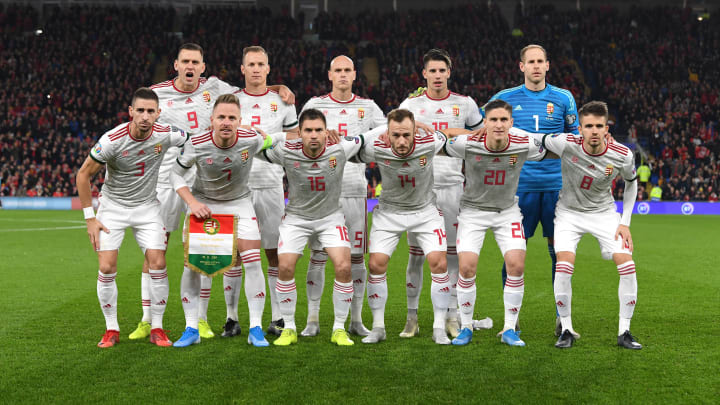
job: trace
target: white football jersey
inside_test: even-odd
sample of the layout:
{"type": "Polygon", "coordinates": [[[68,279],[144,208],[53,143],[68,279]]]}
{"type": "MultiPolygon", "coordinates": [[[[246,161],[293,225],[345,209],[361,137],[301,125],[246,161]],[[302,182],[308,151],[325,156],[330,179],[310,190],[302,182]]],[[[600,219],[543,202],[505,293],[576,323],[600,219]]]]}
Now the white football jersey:
{"type": "Polygon", "coordinates": [[[155,124],[152,133],[147,139],[137,140],[130,135],[130,123],[123,123],[102,135],[97,143],[90,152],[90,157],[99,163],[106,165],[106,178],[101,190],[102,195],[121,205],[129,207],[135,207],[157,200],[157,194],[156,190],[159,170],[165,154],[172,148],[181,148],[188,137],[185,132],[177,128],[155,124]]]}
{"type": "MultiPolygon", "coordinates": [[[[386,123],[384,115],[379,106],[372,100],[359,97],[353,94],[349,101],[340,101],[333,98],[331,94],[311,98],[304,106],[302,110],[313,109],[320,110],[326,117],[327,128],[338,131],[340,135],[354,137],[365,133],[374,128],[382,126],[386,123]]],[[[345,167],[341,197],[367,197],[367,180],[365,174],[365,164],[348,162],[345,167]]]]}
{"type": "MultiPolygon", "coordinates": [[[[283,132],[294,129],[298,126],[297,114],[294,105],[284,103],[277,92],[267,89],[265,93],[256,95],[249,93],[244,89],[236,92],[235,95],[239,98],[241,106],[242,125],[251,125],[259,128],[268,134],[283,132]]],[[[271,164],[259,159],[253,161],[250,174],[249,185],[251,189],[282,187],[283,170],[280,166],[271,164]]]]}
{"type": "Polygon", "coordinates": [[[628,148],[618,143],[608,143],[604,151],[595,155],[589,153],[584,149],[582,136],[570,134],[548,134],[543,137],[543,146],[561,157],[563,183],[558,202],[558,208],[581,212],[615,212],[616,208],[612,194],[612,181],[619,174],[627,181],[632,181],[636,176],[633,154],[628,148]]]}
{"type": "MultiPolygon", "coordinates": [[[[417,97],[410,97],[403,101],[399,107],[410,110],[415,116],[415,120],[431,126],[436,130],[442,131],[447,128],[463,128],[476,129],[480,127],[482,122],[482,116],[475,101],[470,97],[451,92],[443,99],[433,99],[425,92],[417,97]]],[[[435,187],[444,187],[463,183],[464,179],[462,172],[462,160],[445,156],[437,156],[434,163],[435,187]]]]}
{"type": "MultiPolygon", "coordinates": [[[[214,103],[220,95],[235,93],[239,88],[228,84],[214,76],[207,78],[200,78],[196,90],[186,92],[179,89],[174,85],[174,80],[170,80],[156,84],[150,87],[158,95],[160,102],[159,107],[161,111],[158,122],[175,126],[192,135],[206,131],[211,125],[211,116],[214,103]]],[[[171,188],[169,177],[170,172],[179,154],[179,149],[173,148],[166,153],[159,173],[158,184],[159,188],[171,188]]],[[[190,185],[194,176],[194,168],[186,176],[186,180],[190,185]]]]}

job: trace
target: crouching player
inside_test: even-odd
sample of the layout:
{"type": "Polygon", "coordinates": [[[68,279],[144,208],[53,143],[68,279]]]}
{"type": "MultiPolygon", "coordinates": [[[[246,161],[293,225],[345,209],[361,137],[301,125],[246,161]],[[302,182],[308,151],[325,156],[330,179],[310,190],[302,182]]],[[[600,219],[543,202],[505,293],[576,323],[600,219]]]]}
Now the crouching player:
{"type": "Polygon", "coordinates": [[[635,265],[632,259],[633,244],[629,226],[637,192],[637,182],[632,151],[622,145],[608,142],[608,112],[606,103],[595,101],[586,104],[579,111],[581,136],[566,134],[544,135],[542,145],[561,157],[563,184],[556,210],[554,241],[558,259],[554,284],[555,299],[563,331],[556,344],[559,349],[572,347],[575,337],[571,319],[571,306],[572,294],[571,279],[574,269],[576,247],[582,236],[588,232],[599,241],[603,258],[615,261],[620,278],[618,296],[620,306],[617,345],[629,349],[641,349],[642,345],[637,342],[630,332],[630,322],[633,315],[637,299],[637,285],[635,265]],[[625,179],[626,185],[623,201],[623,214],[617,213],[611,190],[613,179],[619,174],[625,179]]]}

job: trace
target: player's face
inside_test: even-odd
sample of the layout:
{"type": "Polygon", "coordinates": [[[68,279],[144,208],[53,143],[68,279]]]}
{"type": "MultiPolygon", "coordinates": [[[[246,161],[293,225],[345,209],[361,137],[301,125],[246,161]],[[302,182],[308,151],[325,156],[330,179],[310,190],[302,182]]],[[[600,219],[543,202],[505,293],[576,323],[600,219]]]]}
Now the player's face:
{"type": "Polygon", "coordinates": [[[132,121],[142,132],[146,132],[150,130],[157,119],[160,113],[159,107],[157,101],[139,98],[136,98],[132,106],[129,106],[129,114],[132,119],[132,121]]]}
{"type": "Polygon", "coordinates": [[[223,103],[216,106],[211,117],[214,134],[218,135],[223,141],[233,140],[237,135],[237,130],[240,124],[241,117],[240,113],[240,109],[237,105],[229,103],[223,103]]]}
{"type": "Polygon", "coordinates": [[[341,90],[343,91],[351,88],[353,83],[356,78],[356,72],[352,61],[347,58],[339,57],[332,64],[328,73],[328,77],[332,84],[334,89],[341,90]]]}
{"type": "Polygon", "coordinates": [[[580,117],[580,129],[584,144],[591,147],[595,147],[602,146],[609,130],[606,118],[602,116],[590,115],[585,115],[580,117]]]}
{"type": "Polygon", "coordinates": [[[447,84],[451,72],[447,65],[444,61],[436,61],[429,61],[423,70],[423,76],[426,80],[428,88],[434,90],[438,91],[447,89],[448,85],[447,84]]]}
{"type": "Polygon", "coordinates": [[[267,77],[270,71],[267,55],[263,52],[248,52],[243,59],[243,65],[241,66],[241,70],[245,78],[245,84],[254,86],[261,85],[265,85],[267,81],[267,77]]]}
{"type": "Polygon", "coordinates": [[[183,49],[179,53],[177,58],[174,63],[174,67],[177,72],[181,82],[187,86],[191,86],[196,87],[202,74],[205,70],[205,66],[201,52],[196,50],[183,49]]]}
{"type": "Polygon", "coordinates": [[[414,143],[415,126],[413,121],[406,117],[402,122],[390,121],[388,125],[388,136],[390,141],[391,147],[397,154],[402,156],[408,154],[411,150],[414,143]]]}
{"type": "Polygon", "coordinates": [[[549,70],[549,63],[546,58],[545,54],[541,49],[535,48],[531,48],[525,52],[524,60],[520,62],[520,69],[524,74],[526,81],[529,81],[535,84],[541,83],[545,81],[547,71],[549,70]]]}
{"type": "Polygon", "coordinates": [[[325,146],[327,135],[325,123],[320,119],[309,119],[304,121],[300,129],[303,146],[304,148],[312,153],[317,153],[325,146]]]}
{"type": "Polygon", "coordinates": [[[487,134],[490,141],[508,137],[508,133],[514,122],[510,112],[503,108],[495,108],[486,112],[485,124],[487,128],[487,134]]]}

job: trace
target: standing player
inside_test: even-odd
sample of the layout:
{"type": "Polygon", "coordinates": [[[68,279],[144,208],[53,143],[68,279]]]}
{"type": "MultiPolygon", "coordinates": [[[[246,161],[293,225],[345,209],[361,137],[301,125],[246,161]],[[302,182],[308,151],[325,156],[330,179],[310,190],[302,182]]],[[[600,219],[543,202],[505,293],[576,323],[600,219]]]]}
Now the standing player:
{"type": "Polygon", "coordinates": [[[438,344],[450,344],[445,328],[451,285],[447,270],[446,253],[446,233],[443,220],[437,208],[435,195],[432,191],[433,185],[433,163],[435,156],[444,146],[446,138],[442,132],[415,137],[416,128],[413,113],[404,109],[395,109],[387,115],[389,144],[382,140],[366,143],[359,155],[361,161],[378,163],[383,181],[383,190],[373,216],[369,247],[370,255],[369,259],[368,302],[373,314],[373,325],[370,335],[361,340],[365,343],[377,343],[386,339],[384,315],[388,294],[386,275],[389,260],[403,232],[407,232],[409,239],[415,240],[426,254],[432,275],[431,295],[434,311],[433,340],[438,344]]]}
{"type": "Polygon", "coordinates": [[[333,263],[335,271],[333,294],[335,317],[331,341],[341,346],[349,346],[354,344],[343,327],[353,299],[353,285],[351,277],[350,243],[347,229],[339,200],[345,163],[360,150],[362,138],[342,137],[339,143],[328,143],[325,116],[318,110],[310,109],[301,113],[299,120],[301,140],[287,141],[283,146],[264,151],[264,155],[267,160],[285,167],[289,186],[289,200],[280,228],[280,236],[278,245],[279,273],[276,289],[281,311],[285,325],[280,337],[274,341],[274,345],[285,346],[297,343],[295,316],[297,293],[294,277],[296,264],[309,240],[317,238],[333,263]]]}
{"type": "Polygon", "coordinates": [[[78,172],[76,181],[91,243],[98,254],[99,268],[97,288],[98,299],[106,321],[106,331],[98,346],[104,348],[111,347],[119,341],[119,327],[117,317],[117,302],[118,290],[115,282],[118,252],[127,228],[132,228],[138,244],[143,250],[149,265],[149,308],[151,324],[150,342],[162,347],[172,344],[161,327],[169,290],[165,261],[166,235],[156,191],[158,174],[163,157],[170,147],[181,147],[187,138],[184,132],[173,127],[154,124],[160,113],[157,95],[148,88],[140,88],[134,93],[129,111],[131,122],[122,124],[107,132],[101,137],[78,172]],[[106,180],[102,187],[100,200],[101,204],[96,218],[92,208],[90,180],[104,165],[107,169],[106,180]]]}
{"type": "MultiPolygon", "coordinates": [[[[311,98],[302,109],[316,109],[322,111],[326,118],[327,128],[335,130],[342,136],[357,136],[373,128],[385,125],[385,119],[382,111],[373,100],[361,98],[352,93],[352,85],[356,78],[356,73],[353,62],[349,57],[342,55],[331,60],[328,77],[332,84],[332,92],[324,96],[311,98]]],[[[362,309],[365,291],[366,273],[364,254],[366,249],[367,211],[367,181],[365,175],[365,164],[347,162],[344,171],[340,201],[349,233],[351,245],[351,269],[354,291],[349,332],[361,336],[367,336],[369,332],[362,323],[362,309]]],[[[301,336],[316,336],[319,331],[319,309],[324,285],[325,265],[328,255],[321,249],[313,246],[307,276],[308,315],[306,328],[301,332],[301,336]]]]}
{"type": "Polygon", "coordinates": [[[630,325],[637,299],[637,283],[635,265],[632,259],[633,243],[629,228],[637,191],[637,181],[633,153],[623,145],[608,142],[608,112],[606,103],[594,101],[586,104],[579,111],[581,137],[571,134],[544,135],[543,146],[561,157],[563,184],[556,210],[554,242],[558,258],[554,289],[557,310],[561,320],[562,332],[556,344],[557,348],[570,348],[575,340],[571,318],[571,306],[572,294],[571,279],[574,269],[576,247],[582,236],[587,233],[593,235],[599,242],[603,258],[613,260],[620,276],[618,296],[620,306],[617,345],[629,349],[641,349],[642,345],[637,342],[630,332],[630,325]],[[623,214],[617,213],[611,191],[613,179],[619,174],[625,179],[626,187],[623,199],[623,214]]]}
{"type": "MultiPolygon", "coordinates": [[[[564,132],[577,134],[577,113],[575,101],[570,91],[556,87],[546,83],[546,76],[549,66],[546,50],[541,46],[532,44],[525,47],[520,51],[519,69],[524,73],[525,84],[501,91],[492,97],[490,101],[497,99],[504,100],[513,106],[514,125],[518,128],[532,133],[557,133],[564,132]]],[[[538,224],[542,224],[543,236],[547,238],[548,250],[551,260],[552,280],[555,278],[556,257],[553,242],[555,207],[562,184],[560,160],[545,160],[538,162],[526,162],[522,169],[518,189],[519,204],[523,217],[523,225],[527,239],[533,236],[538,224]]],[[[557,317],[555,334],[560,336],[560,321],[557,317]]],[[[506,283],[506,265],[502,270],[504,286],[506,283]]]]}
{"type": "MultiPolygon", "coordinates": [[[[423,56],[423,76],[426,80],[427,89],[419,95],[410,97],[402,102],[399,107],[409,110],[414,114],[417,121],[432,126],[434,130],[443,130],[449,128],[461,128],[476,129],[481,126],[482,118],[476,103],[472,98],[451,92],[447,86],[451,74],[452,62],[446,51],[439,49],[432,49],[423,56]]],[[[462,171],[463,160],[446,156],[437,156],[434,162],[434,192],[437,199],[437,205],[444,219],[448,242],[447,251],[447,268],[451,286],[451,297],[445,329],[453,338],[458,335],[457,301],[456,288],[458,277],[458,260],[455,243],[458,224],[459,205],[463,190],[464,177],[462,171]]],[[[408,237],[409,253],[406,280],[406,285],[408,312],[406,326],[400,334],[401,337],[412,337],[417,335],[419,331],[417,312],[423,277],[424,252],[410,233],[408,237]]],[[[488,317],[483,323],[491,327],[491,321],[488,317]]]]}
{"type": "MultiPolygon", "coordinates": [[[[278,269],[277,248],[280,224],[284,209],[283,172],[282,167],[268,163],[260,159],[254,159],[249,179],[252,201],[260,228],[261,243],[268,261],[268,278],[272,316],[268,332],[279,336],[283,324],[275,293],[278,269]]],[[[245,89],[235,93],[239,98],[244,117],[243,124],[257,127],[268,133],[277,133],[283,131],[297,133],[297,115],[294,104],[285,103],[276,91],[269,89],[267,85],[267,79],[270,69],[267,52],[261,46],[251,46],[243,49],[243,56],[241,70],[245,79],[245,89]]],[[[224,276],[224,289],[228,306],[228,319],[230,316],[230,301],[237,305],[242,277],[236,277],[242,273],[232,272],[224,276]]],[[[229,318],[225,330],[232,326],[229,318]]]]}
{"type": "MultiPolygon", "coordinates": [[[[258,225],[247,185],[253,156],[272,142],[270,136],[265,139],[253,130],[239,129],[241,118],[239,101],[235,95],[225,94],[216,99],[212,116],[212,130],[191,137],[178,158],[176,166],[171,174],[171,181],[175,190],[186,203],[190,213],[201,219],[208,219],[213,214],[234,214],[237,219],[238,232],[237,249],[238,260],[245,266],[245,291],[249,309],[250,325],[247,342],[259,347],[268,346],[263,334],[261,321],[265,302],[265,282],[262,271],[260,256],[260,237],[258,225]],[[197,175],[191,192],[183,176],[193,166],[197,166],[197,175]]],[[[186,262],[183,275],[181,296],[186,318],[186,330],[174,346],[183,347],[200,342],[197,305],[200,293],[200,273],[192,271],[186,262]]],[[[234,308],[228,310],[228,323],[232,323],[232,328],[224,330],[233,336],[240,333],[237,310],[238,297],[233,297],[234,308]]],[[[233,286],[238,292],[240,286],[233,286]]]]}
{"type": "Polygon", "coordinates": [[[504,328],[500,333],[502,342],[514,346],[525,346],[515,329],[524,294],[524,270],[526,243],[523,233],[521,212],[518,206],[516,193],[521,169],[526,160],[542,160],[546,154],[539,140],[535,142],[529,139],[528,133],[513,128],[512,107],[502,100],[496,100],[487,104],[485,108],[487,133],[479,138],[463,136],[450,140],[446,146],[448,155],[464,159],[467,181],[465,192],[462,196],[457,241],[460,269],[458,288],[462,326],[459,336],[451,342],[456,345],[467,345],[472,339],[472,319],[476,298],[476,287],[475,280],[478,258],[487,230],[492,230],[508,268],[508,276],[503,295],[505,314],[504,328]]]}

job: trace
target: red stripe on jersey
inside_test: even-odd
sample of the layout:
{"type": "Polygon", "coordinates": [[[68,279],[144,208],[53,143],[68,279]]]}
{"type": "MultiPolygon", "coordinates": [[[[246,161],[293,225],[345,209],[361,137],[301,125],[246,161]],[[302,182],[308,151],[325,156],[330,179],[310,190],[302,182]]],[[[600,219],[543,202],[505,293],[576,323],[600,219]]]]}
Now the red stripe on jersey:
{"type": "Polygon", "coordinates": [[[212,135],[211,134],[208,134],[204,135],[193,137],[191,139],[193,145],[196,145],[210,141],[212,139],[212,135]]]}
{"type": "Polygon", "coordinates": [[[155,85],[150,86],[151,89],[154,89],[164,87],[168,87],[172,85],[173,84],[173,80],[169,80],[162,82],[154,84],[155,85]]]}
{"type": "Polygon", "coordinates": [[[116,132],[108,136],[111,141],[114,141],[123,137],[129,134],[129,123],[128,125],[124,127],[116,132]]]}
{"type": "Polygon", "coordinates": [[[165,126],[157,124],[154,124],[153,126],[153,130],[157,132],[170,132],[171,127],[169,126],[165,126]]]}
{"type": "Polygon", "coordinates": [[[415,143],[418,144],[424,144],[433,143],[434,141],[434,139],[429,139],[425,140],[416,140],[415,143]]]}
{"type": "Polygon", "coordinates": [[[237,132],[238,137],[247,138],[254,137],[256,136],[256,132],[251,130],[241,129],[239,128],[237,132]]]}
{"type": "Polygon", "coordinates": [[[612,144],[609,144],[608,148],[625,156],[629,153],[629,149],[621,145],[619,145],[611,143],[612,144]]]}
{"type": "Polygon", "coordinates": [[[510,142],[515,143],[521,143],[519,144],[525,143],[529,143],[529,141],[528,137],[518,137],[510,135],[509,138],[510,142]]]}

